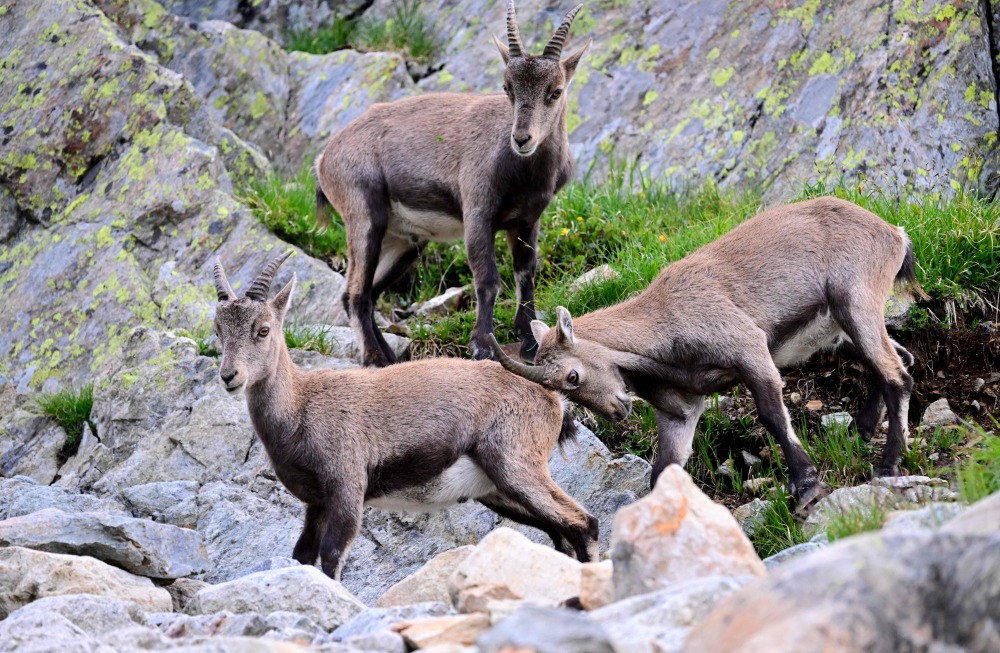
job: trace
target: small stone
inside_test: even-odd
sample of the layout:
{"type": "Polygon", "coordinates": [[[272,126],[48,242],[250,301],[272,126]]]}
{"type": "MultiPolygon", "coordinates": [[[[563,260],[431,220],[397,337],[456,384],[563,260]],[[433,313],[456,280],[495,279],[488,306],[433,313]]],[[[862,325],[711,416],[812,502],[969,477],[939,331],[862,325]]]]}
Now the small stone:
{"type": "Polygon", "coordinates": [[[490,602],[513,600],[521,601],[522,597],[510,589],[506,584],[501,583],[495,585],[471,587],[462,592],[456,607],[460,613],[469,614],[479,612],[488,613],[490,602]]]}
{"type": "Polygon", "coordinates": [[[755,469],[760,466],[763,462],[761,458],[745,450],[741,450],[740,452],[744,465],[751,470],[755,469]]]}
{"type": "Polygon", "coordinates": [[[768,570],[774,569],[774,568],[818,551],[827,545],[821,542],[806,542],[785,549],[763,560],[764,563],[768,570]]]}
{"type": "Polygon", "coordinates": [[[818,400],[810,400],[805,404],[805,408],[810,411],[815,412],[821,411],[824,405],[822,401],[818,400]]]}
{"type": "Polygon", "coordinates": [[[976,378],[973,383],[972,392],[979,392],[985,387],[986,383],[985,379],[981,378],[976,378]]]}
{"type": "Polygon", "coordinates": [[[760,494],[763,488],[773,483],[773,479],[769,477],[756,478],[748,479],[743,482],[743,491],[752,495],[760,494]]]}
{"type": "Polygon", "coordinates": [[[953,425],[960,423],[959,417],[952,411],[946,398],[941,398],[929,405],[922,416],[921,425],[932,428],[944,426],[953,425]]]}
{"type": "Polygon", "coordinates": [[[610,559],[594,563],[584,563],[582,567],[581,580],[580,603],[583,608],[589,611],[597,609],[614,601],[613,564],[610,559]]]}
{"type": "Polygon", "coordinates": [[[755,498],[750,502],[742,505],[733,510],[733,516],[739,524],[748,537],[752,537],[756,532],[764,523],[764,515],[771,505],[771,501],[755,498]]]}
{"type": "Polygon", "coordinates": [[[797,392],[792,392],[789,396],[789,401],[794,405],[799,405],[802,401],[802,397],[801,393],[797,392]]]}
{"type": "Polygon", "coordinates": [[[732,459],[727,459],[716,469],[715,474],[721,476],[728,478],[732,477],[734,473],[733,467],[733,463],[732,459]]]}
{"type": "Polygon", "coordinates": [[[458,644],[468,646],[474,644],[479,636],[491,627],[490,621],[487,615],[480,613],[435,617],[431,617],[403,622],[393,626],[392,630],[400,634],[408,646],[419,649],[441,644],[458,644]]]}
{"type": "Polygon", "coordinates": [[[469,290],[468,286],[447,288],[444,293],[419,304],[414,304],[409,309],[416,315],[428,317],[445,315],[460,309],[469,302],[469,290]]]}
{"type": "Polygon", "coordinates": [[[821,418],[821,423],[824,428],[829,428],[833,427],[846,428],[850,426],[853,421],[852,416],[846,412],[838,412],[824,415],[821,418]]]}
{"type": "Polygon", "coordinates": [[[173,604],[173,608],[174,612],[183,612],[190,600],[201,590],[210,584],[200,580],[187,578],[179,578],[164,587],[170,594],[173,604]]]}
{"type": "Polygon", "coordinates": [[[945,379],[946,375],[944,371],[942,370],[938,370],[936,374],[936,377],[940,379],[945,379]]]}
{"type": "Polygon", "coordinates": [[[569,290],[574,293],[580,291],[586,286],[596,282],[610,280],[617,278],[621,275],[607,264],[603,264],[592,269],[584,273],[570,283],[569,290]]]}

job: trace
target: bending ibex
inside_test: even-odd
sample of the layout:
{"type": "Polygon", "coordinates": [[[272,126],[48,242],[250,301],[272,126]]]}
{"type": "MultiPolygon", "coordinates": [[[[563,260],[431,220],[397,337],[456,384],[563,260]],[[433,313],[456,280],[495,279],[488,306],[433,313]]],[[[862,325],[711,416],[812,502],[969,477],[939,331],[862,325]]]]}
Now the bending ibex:
{"type": "Polygon", "coordinates": [[[645,291],[627,301],[573,319],[565,308],[559,307],[557,326],[551,330],[538,320],[531,324],[540,343],[536,367],[509,359],[492,340],[499,360],[508,369],[555,390],[611,419],[623,419],[631,408],[627,387],[652,405],[657,417],[659,448],[651,483],[670,462],[683,465],[690,455],[696,423],[704,408],[705,396],[744,382],[753,396],[761,422],[780,444],[790,472],[789,491],[802,509],[824,491],[817,471],[795,434],[783,401],[780,368],[802,363],[818,350],[842,347],[866,365],[871,374],[871,393],[858,415],[858,430],[867,441],[882,417],[883,399],[889,410],[889,431],[878,475],[895,475],[904,449],[909,399],[913,383],[900,357],[912,364],[912,356],[890,338],[884,325],[884,305],[895,283],[903,292],[916,287],[912,245],[902,229],[849,202],[833,198],[820,198],[765,211],[685,258],[669,265],[645,291]]]}
{"type": "Polygon", "coordinates": [[[499,288],[494,242],[497,231],[505,230],[513,258],[518,302],[515,323],[524,356],[532,357],[537,346],[529,326],[534,316],[534,280],[537,264],[536,247],[541,213],[574,172],[566,128],[569,83],[590,42],[560,61],[561,53],[572,22],[582,4],[569,12],[539,56],[529,55],[521,43],[512,0],[507,9],[508,46],[493,37],[505,63],[504,94],[483,95],[450,93],[429,94],[373,106],[333,137],[316,160],[318,223],[327,224],[330,203],[341,215],[347,231],[348,266],[344,308],[361,343],[365,364],[383,366],[396,361],[374,321],[373,303],[384,290],[408,271],[428,241],[445,242],[464,239],[476,290],[477,316],[470,342],[474,359],[491,355],[487,336],[493,332],[493,311],[499,288]]]}
{"type": "Polygon", "coordinates": [[[302,564],[313,564],[319,555],[324,573],[338,579],[342,561],[360,526],[365,504],[392,509],[427,511],[438,509],[467,498],[477,500],[501,515],[547,532],[559,550],[586,562],[596,557],[598,521],[559,488],[550,476],[547,461],[555,445],[575,436],[575,426],[560,396],[509,373],[496,363],[441,359],[405,363],[390,369],[320,370],[301,371],[291,360],[283,335],[283,323],[295,283],[295,276],[269,301],[271,281],[288,253],[269,263],[241,299],[236,297],[219,262],[214,269],[219,302],[214,323],[221,345],[220,379],[230,393],[244,386],[250,417],[281,482],[306,505],[305,525],[292,554],[302,564]]]}

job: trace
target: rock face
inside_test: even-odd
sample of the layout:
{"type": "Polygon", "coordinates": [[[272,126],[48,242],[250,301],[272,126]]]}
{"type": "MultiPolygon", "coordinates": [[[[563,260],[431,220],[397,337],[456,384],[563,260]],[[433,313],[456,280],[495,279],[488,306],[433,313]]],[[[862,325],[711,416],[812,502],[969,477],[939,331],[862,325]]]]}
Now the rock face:
{"type": "Polygon", "coordinates": [[[905,650],[914,649],[943,650],[958,647],[972,651],[989,651],[1000,647],[1000,586],[982,581],[1000,574],[1000,538],[997,534],[996,496],[969,510],[966,525],[977,521],[977,526],[966,531],[957,518],[937,531],[883,532],[855,537],[773,570],[769,575],[725,600],[693,631],[684,648],[691,653],[710,650],[771,651],[806,651],[905,650]]]}
{"type": "Polygon", "coordinates": [[[32,514],[0,521],[0,546],[16,546],[54,553],[63,553],[93,557],[139,575],[157,578],[172,579],[209,571],[209,562],[201,535],[195,531],[107,513],[67,513],[57,509],[46,509],[32,514]]]}
{"type": "Polygon", "coordinates": [[[416,572],[389,588],[374,604],[378,607],[388,607],[430,601],[451,601],[448,589],[448,580],[457,567],[476,549],[472,546],[463,546],[443,552],[430,560],[416,572]]]}
{"type": "Polygon", "coordinates": [[[192,614],[211,614],[225,609],[236,613],[255,612],[265,614],[279,610],[290,610],[309,617],[326,630],[331,630],[346,622],[363,610],[365,606],[356,599],[338,582],[331,579],[314,567],[300,565],[269,571],[257,572],[229,582],[204,588],[198,592],[188,605],[187,611],[192,614]]]}
{"type": "MultiPolygon", "coordinates": [[[[731,6],[726,1],[665,6],[657,0],[626,3],[588,4],[573,26],[567,52],[591,38],[595,39],[570,88],[569,140],[583,168],[608,156],[639,156],[650,174],[744,186],[749,183],[772,185],[771,198],[784,200],[798,192],[800,178],[870,177],[886,187],[947,190],[950,184],[998,188],[1000,163],[995,147],[998,113],[984,4],[968,0],[950,4],[948,9],[911,3],[901,7],[871,0],[834,3],[796,2],[731,6]]],[[[418,83],[423,90],[492,90],[501,88],[502,63],[489,37],[489,27],[502,32],[504,4],[477,0],[435,0],[423,3],[447,41],[441,58],[445,70],[418,83]]],[[[516,5],[523,41],[531,52],[539,51],[568,7],[538,0],[525,0],[516,5]]]]}
{"type": "Polygon", "coordinates": [[[764,574],[765,568],[746,536],[727,509],[715,503],[699,490],[688,475],[678,465],[670,465],[660,476],[652,494],[620,510],[615,519],[611,554],[614,565],[614,585],[616,599],[621,599],[653,591],[678,581],[718,575],[764,574]]]}
{"type": "Polygon", "coordinates": [[[4,618],[11,612],[35,600],[51,596],[74,594],[93,594],[134,602],[146,611],[169,611],[172,605],[169,593],[165,590],[154,586],[148,578],[140,578],[92,558],[41,552],[17,547],[0,548],[0,618],[4,618]]]}
{"type": "Polygon", "coordinates": [[[525,606],[477,641],[478,648],[484,653],[500,653],[506,651],[543,651],[547,653],[615,653],[604,627],[579,613],[561,609],[525,606]]]}

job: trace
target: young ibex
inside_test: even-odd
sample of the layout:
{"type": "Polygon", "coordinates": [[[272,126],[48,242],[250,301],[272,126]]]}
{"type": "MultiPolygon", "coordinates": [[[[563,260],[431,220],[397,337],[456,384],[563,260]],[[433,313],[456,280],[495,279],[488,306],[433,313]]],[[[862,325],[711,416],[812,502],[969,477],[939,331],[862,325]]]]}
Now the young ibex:
{"type": "Polygon", "coordinates": [[[376,105],[332,137],[316,161],[318,222],[328,224],[330,203],[340,214],[347,230],[348,264],[344,308],[362,344],[364,364],[382,366],[396,361],[374,321],[373,304],[380,294],[409,270],[428,241],[445,242],[464,239],[476,290],[477,315],[471,339],[473,359],[491,355],[487,336],[493,332],[493,311],[499,288],[494,244],[497,231],[505,231],[512,254],[518,301],[515,324],[524,357],[532,357],[537,346],[531,331],[539,217],[557,191],[573,176],[573,165],[566,128],[569,83],[590,42],[560,61],[570,26],[582,4],[570,11],[538,57],[527,53],[521,42],[512,0],[507,9],[508,46],[493,38],[505,63],[504,93],[485,95],[449,93],[429,94],[376,105]]]}
{"type": "Polygon", "coordinates": [[[623,419],[631,409],[627,387],[651,404],[657,417],[659,452],[652,474],[652,484],[668,463],[684,464],[690,454],[696,423],[704,408],[704,397],[743,382],[750,390],[761,422],[780,444],[790,472],[789,491],[802,509],[824,492],[816,469],[795,434],[783,401],[780,369],[802,363],[816,351],[840,347],[864,363],[871,373],[871,392],[857,419],[858,432],[868,441],[882,418],[883,399],[889,410],[889,431],[878,475],[895,475],[905,443],[908,407],[913,381],[904,366],[912,363],[912,356],[888,336],[884,323],[884,306],[893,287],[917,291],[912,245],[902,229],[849,202],[828,197],[788,205],[763,212],[713,242],[665,268],[645,291],[626,301],[573,319],[565,308],[559,307],[557,326],[551,330],[538,321],[531,323],[540,344],[535,367],[510,359],[492,341],[499,359],[507,369],[544,385],[612,419],[623,419]]]}
{"type": "Polygon", "coordinates": [[[250,417],[279,478],[289,491],[306,504],[305,524],[292,556],[302,564],[314,564],[319,555],[324,573],[338,579],[343,559],[360,526],[365,504],[392,509],[430,511],[467,499],[476,499],[501,515],[547,532],[559,550],[586,562],[596,557],[598,522],[554,483],[546,463],[555,445],[575,436],[575,426],[561,396],[509,373],[496,363],[438,359],[401,364],[390,369],[322,370],[301,371],[291,360],[283,335],[283,323],[295,283],[295,276],[269,301],[271,281],[287,254],[270,262],[241,298],[236,297],[219,262],[214,269],[219,302],[214,323],[222,348],[219,376],[228,392],[244,387],[250,417]]]}

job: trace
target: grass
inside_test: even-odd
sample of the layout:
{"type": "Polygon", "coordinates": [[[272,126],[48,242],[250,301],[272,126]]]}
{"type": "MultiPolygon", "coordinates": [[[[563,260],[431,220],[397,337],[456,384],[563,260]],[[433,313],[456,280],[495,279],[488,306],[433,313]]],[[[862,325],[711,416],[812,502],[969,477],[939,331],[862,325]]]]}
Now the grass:
{"type": "Polygon", "coordinates": [[[768,507],[762,515],[760,524],[750,539],[760,558],[766,558],[792,546],[808,541],[804,534],[800,523],[791,512],[790,500],[783,488],[779,486],[775,490],[768,507]]]}
{"type": "Polygon", "coordinates": [[[955,475],[961,497],[965,501],[972,503],[1000,491],[1000,436],[985,431],[978,427],[973,427],[975,439],[981,439],[980,445],[970,450],[968,459],[958,464],[955,469],[955,475]]]}
{"type": "Polygon", "coordinates": [[[329,328],[323,325],[300,325],[296,323],[284,324],[284,333],[286,344],[289,349],[301,349],[315,351],[325,355],[331,355],[336,347],[336,340],[330,332],[329,328]]]}
{"type": "Polygon", "coordinates": [[[89,384],[84,386],[77,392],[72,389],[50,394],[43,394],[34,399],[33,407],[38,414],[49,417],[62,427],[66,434],[66,442],[58,455],[61,462],[71,457],[77,452],[85,425],[89,425],[92,432],[96,433],[96,427],[90,419],[93,403],[93,386],[89,384]]]}
{"type": "Polygon", "coordinates": [[[351,19],[335,15],[331,23],[311,31],[298,31],[290,33],[286,39],[286,50],[315,54],[324,54],[347,48],[353,48],[365,52],[387,51],[396,52],[409,61],[424,64],[428,63],[438,47],[435,29],[422,10],[420,0],[396,0],[392,3],[388,18],[363,17],[359,19],[351,19]]]}
{"type": "Polygon", "coordinates": [[[854,506],[847,510],[838,512],[832,516],[827,526],[827,535],[830,542],[864,532],[879,530],[883,525],[889,510],[886,506],[876,504],[854,506]]]}

